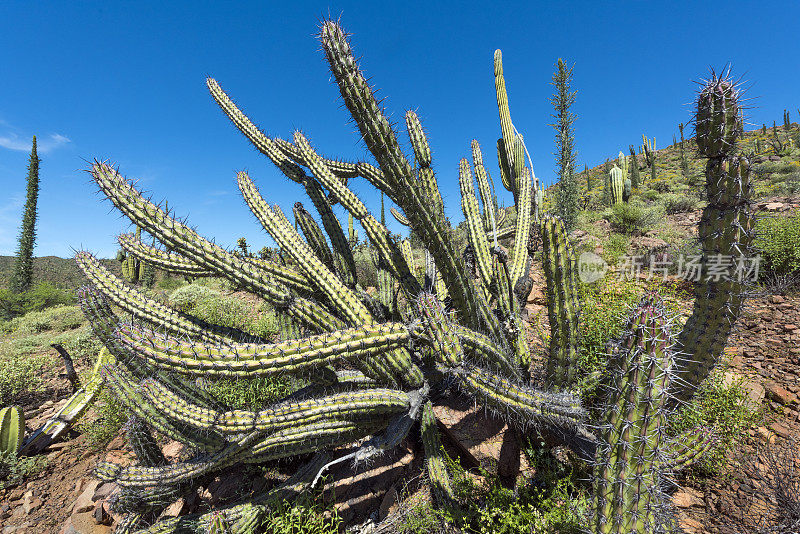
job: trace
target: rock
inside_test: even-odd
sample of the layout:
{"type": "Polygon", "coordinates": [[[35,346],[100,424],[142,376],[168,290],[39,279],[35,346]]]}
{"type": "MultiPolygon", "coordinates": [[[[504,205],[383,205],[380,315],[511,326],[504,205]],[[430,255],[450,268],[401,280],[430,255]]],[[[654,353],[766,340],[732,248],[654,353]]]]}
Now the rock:
{"type": "Polygon", "coordinates": [[[112,518],[105,509],[102,505],[95,507],[93,515],[96,522],[101,525],[105,525],[110,526],[112,523],[112,518]]]}
{"type": "Polygon", "coordinates": [[[391,487],[405,476],[414,456],[410,449],[401,447],[397,452],[384,455],[374,461],[370,469],[365,471],[359,470],[353,474],[349,463],[336,466],[332,471],[333,480],[325,485],[324,494],[335,495],[336,501],[335,506],[341,519],[346,522],[352,522],[358,519],[363,518],[380,507],[384,495],[391,487]]]}
{"type": "Polygon", "coordinates": [[[771,444],[775,443],[775,435],[765,427],[760,427],[755,430],[761,440],[762,439],[765,443],[771,444]]]}
{"type": "Polygon", "coordinates": [[[785,298],[783,296],[779,295],[772,295],[769,301],[775,304],[779,304],[785,302],[785,298]]]}
{"type": "Polygon", "coordinates": [[[775,422],[770,425],[770,429],[778,435],[785,439],[787,439],[791,436],[791,432],[787,427],[780,423],[775,422]]]}
{"type": "Polygon", "coordinates": [[[175,441],[171,441],[162,448],[162,452],[167,459],[171,461],[177,460],[184,448],[184,446],[182,443],[175,441]]]}
{"type": "Polygon", "coordinates": [[[99,524],[95,521],[93,512],[82,512],[84,513],[73,514],[62,527],[61,534],[111,534],[112,530],[109,526],[99,524]]]}
{"type": "Polygon", "coordinates": [[[458,448],[462,458],[474,467],[481,466],[491,473],[499,475],[501,463],[505,479],[515,480],[519,472],[526,472],[530,469],[523,455],[519,455],[519,446],[510,443],[517,440],[513,430],[509,428],[503,420],[487,413],[481,408],[474,405],[473,401],[461,395],[449,398],[442,404],[433,407],[441,430],[458,448]]]}
{"type": "Polygon", "coordinates": [[[784,204],[779,202],[772,202],[765,205],[765,209],[769,211],[776,211],[781,210],[784,206],[784,204]]]}
{"type": "Polygon", "coordinates": [[[682,488],[675,493],[672,498],[673,503],[677,508],[705,507],[705,504],[702,493],[692,488],[682,488]]]}
{"type": "Polygon", "coordinates": [[[100,483],[99,481],[93,480],[88,484],[73,505],[72,512],[74,514],[78,514],[90,511],[94,509],[94,502],[93,497],[96,490],[100,483]]]}
{"type": "Polygon", "coordinates": [[[92,501],[103,500],[107,498],[118,489],[118,485],[114,483],[110,482],[106,482],[99,486],[95,491],[92,497],[92,501]]]}
{"type": "Polygon", "coordinates": [[[703,534],[706,532],[700,522],[692,518],[683,516],[679,521],[679,526],[682,530],[684,532],[688,534],[703,534]]]}
{"type": "Polygon", "coordinates": [[[798,328],[798,326],[794,324],[784,324],[783,327],[784,331],[789,332],[793,332],[797,330],[798,328]]]}
{"type": "Polygon", "coordinates": [[[792,393],[788,391],[780,385],[773,381],[768,381],[765,383],[766,397],[783,405],[789,405],[797,402],[797,397],[792,393]]]}
{"type": "Polygon", "coordinates": [[[165,517],[176,517],[180,516],[184,508],[186,502],[184,498],[182,497],[177,500],[168,506],[164,511],[162,515],[165,517]]]}

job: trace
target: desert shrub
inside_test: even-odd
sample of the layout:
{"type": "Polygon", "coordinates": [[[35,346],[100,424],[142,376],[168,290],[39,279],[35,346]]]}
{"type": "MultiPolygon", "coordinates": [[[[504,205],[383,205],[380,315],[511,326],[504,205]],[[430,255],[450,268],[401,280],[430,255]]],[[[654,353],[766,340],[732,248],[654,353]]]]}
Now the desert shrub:
{"type": "Polygon", "coordinates": [[[762,260],[762,273],[766,274],[775,273],[781,274],[800,273],[800,212],[788,217],[768,217],[758,220],[755,226],[756,237],[754,241],[754,246],[761,256],[762,260]]]}
{"type": "Polygon", "coordinates": [[[608,239],[603,245],[603,259],[610,264],[616,264],[622,256],[626,254],[630,245],[630,239],[628,236],[621,234],[611,234],[608,239]]]}
{"type": "Polygon", "coordinates": [[[124,404],[120,402],[107,388],[103,388],[100,392],[97,399],[93,405],[93,410],[97,417],[91,419],[83,418],[79,420],[75,427],[78,432],[87,436],[89,447],[96,451],[105,447],[119,432],[121,428],[128,418],[128,412],[124,404]]]}
{"type": "Polygon", "coordinates": [[[660,177],[653,180],[648,183],[649,187],[661,193],[665,193],[670,191],[672,186],[670,181],[665,178],[660,177]]]}
{"type": "Polygon", "coordinates": [[[659,192],[653,189],[648,189],[641,194],[642,198],[649,201],[656,201],[661,195],[659,192]]]}
{"type": "Polygon", "coordinates": [[[641,297],[641,292],[634,282],[614,279],[608,276],[591,284],[579,284],[579,297],[581,304],[580,338],[581,342],[579,364],[581,370],[580,374],[585,376],[596,371],[602,371],[606,366],[608,358],[608,343],[622,334],[628,313],[641,297]]]}
{"type": "Polygon", "coordinates": [[[630,235],[637,234],[643,234],[654,227],[664,217],[664,211],[663,207],[656,205],[648,207],[639,202],[632,202],[626,203],[624,202],[614,205],[611,209],[607,217],[613,228],[620,232],[630,235]]]}
{"type": "Polygon", "coordinates": [[[15,403],[23,392],[37,392],[43,390],[43,377],[53,373],[53,359],[46,355],[33,355],[11,352],[0,355],[0,406],[7,406],[15,403]],[[43,372],[44,368],[49,368],[47,373],[43,372]]]}
{"type": "Polygon", "coordinates": [[[228,327],[244,330],[248,330],[254,319],[254,313],[251,307],[240,299],[229,296],[224,296],[220,292],[205,286],[194,283],[182,287],[173,292],[169,299],[171,305],[184,312],[189,313],[211,323],[228,327]]]}
{"type": "Polygon", "coordinates": [[[47,330],[61,332],[77,328],[85,322],[83,315],[79,307],[74,305],[59,305],[40,311],[31,312],[0,324],[0,331],[27,335],[39,333],[47,330]]]}
{"type": "Polygon", "coordinates": [[[367,246],[358,246],[354,251],[354,261],[356,269],[356,273],[357,279],[360,285],[365,288],[378,286],[377,275],[377,268],[371,247],[367,246]]]}
{"type": "Polygon", "coordinates": [[[250,379],[225,378],[213,381],[210,387],[211,394],[227,406],[236,409],[256,410],[261,407],[271,404],[300,388],[303,384],[300,380],[286,375],[280,375],[250,379]]]}
{"type": "Polygon", "coordinates": [[[714,476],[720,472],[727,462],[727,455],[736,449],[750,427],[758,423],[763,417],[762,411],[749,407],[747,394],[741,385],[741,381],[733,381],[727,385],[722,373],[717,371],[703,383],[691,403],[681,408],[667,423],[667,433],[674,436],[692,428],[699,426],[715,428],[719,439],[714,447],[696,464],[691,469],[692,474],[702,477],[714,476]]]}
{"type": "Polygon", "coordinates": [[[659,197],[659,203],[663,206],[666,213],[671,214],[690,212],[696,210],[698,206],[698,200],[697,198],[674,193],[669,193],[659,197]]]}
{"type": "Polygon", "coordinates": [[[52,306],[74,304],[76,299],[70,292],[56,288],[49,282],[39,282],[27,291],[20,293],[13,293],[10,289],[0,288],[0,320],[8,320],[35,311],[40,311],[52,306]]]}
{"type": "Polygon", "coordinates": [[[181,287],[182,287],[188,284],[183,278],[172,276],[165,276],[157,281],[155,287],[157,289],[163,290],[168,292],[172,292],[181,287]]]}
{"type": "Polygon", "coordinates": [[[47,456],[43,455],[32,457],[19,457],[15,454],[0,452],[0,490],[10,487],[16,486],[26,479],[35,476],[47,467],[48,461],[47,456]]]}
{"type": "Polygon", "coordinates": [[[318,501],[306,498],[291,504],[284,501],[271,509],[269,514],[262,523],[263,532],[267,532],[275,534],[294,534],[298,533],[329,534],[336,534],[343,530],[343,525],[334,507],[325,507],[318,501]]]}

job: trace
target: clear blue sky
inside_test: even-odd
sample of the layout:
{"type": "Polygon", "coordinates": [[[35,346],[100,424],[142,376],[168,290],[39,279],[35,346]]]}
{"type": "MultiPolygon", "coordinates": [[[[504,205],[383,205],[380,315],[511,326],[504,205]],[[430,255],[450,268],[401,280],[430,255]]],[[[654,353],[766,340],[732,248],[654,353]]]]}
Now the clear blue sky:
{"type": "MultiPolygon", "coordinates": [[[[118,249],[114,236],[130,227],[106,201],[102,202],[84,170],[93,159],[108,159],[159,199],[163,198],[202,233],[229,247],[242,235],[257,249],[270,241],[238,195],[235,171],[247,169],[267,199],[288,211],[301,194],[232,127],[208,95],[203,80],[212,75],[265,132],[289,139],[294,129],[302,129],[321,153],[355,160],[367,157],[330,77],[315,35],[320,16],[340,16],[366,71],[381,92],[394,119],[401,122],[406,109],[417,109],[432,145],[439,180],[452,221],[461,221],[456,170],[460,158],[469,155],[470,139],[478,139],[497,178],[494,144],[499,132],[492,73],[492,51],[502,48],[512,116],[533,155],[535,172],[546,184],[553,180],[554,165],[549,81],[559,56],[574,66],[574,88],[578,90],[575,128],[579,167],[595,165],[640,140],[642,133],[656,137],[659,148],[671,143],[679,122],[689,120],[696,80],[728,63],[750,83],[751,124],[781,122],[784,108],[798,121],[800,74],[800,2],[359,2],[176,2],[28,2],[5,0],[0,9],[0,254],[14,254],[23,204],[31,135],[37,135],[42,163],[36,255],[68,256],[81,247],[108,258],[118,249]]],[[[363,182],[354,187],[377,212],[376,198],[363,182]]]]}

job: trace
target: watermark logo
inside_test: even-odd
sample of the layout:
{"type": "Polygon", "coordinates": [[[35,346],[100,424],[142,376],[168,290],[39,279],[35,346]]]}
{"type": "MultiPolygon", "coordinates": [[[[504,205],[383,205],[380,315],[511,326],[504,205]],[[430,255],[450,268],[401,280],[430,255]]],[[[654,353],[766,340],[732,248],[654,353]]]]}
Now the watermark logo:
{"type": "Polygon", "coordinates": [[[583,252],[578,259],[578,272],[580,280],[585,283],[592,283],[604,277],[609,267],[606,261],[597,254],[590,252],[583,252]]]}
{"type": "Polygon", "coordinates": [[[700,255],[679,255],[675,257],[665,254],[658,256],[634,255],[625,255],[620,258],[613,270],[599,255],[589,252],[583,252],[578,259],[578,272],[580,280],[587,284],[599,280],[609,274],[619,280],[644,278],[648,280],[660,277],[666,281],[669,274],[673,274],[677,278],[692,282],[736,282],[741,283],[758,280],[761,256],[711,254],[704,257],[700,255]]]}

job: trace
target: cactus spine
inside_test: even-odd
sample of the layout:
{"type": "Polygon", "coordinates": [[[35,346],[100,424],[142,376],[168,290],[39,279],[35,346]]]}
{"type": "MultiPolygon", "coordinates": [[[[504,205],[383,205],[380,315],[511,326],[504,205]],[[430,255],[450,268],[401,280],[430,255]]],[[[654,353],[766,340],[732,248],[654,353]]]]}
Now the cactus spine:
{"type": "MultiPolygon", "coordinates": [[[[298,207],[296,229],[279,208],[269,205],[248,173],[237,173],[237,183],[248,206],[288,260],[283,264],[235,255],[204,238],[148,200],[108,164],[95,163],[90,171],[101,190],[121,212],[169,249],[167,260],[222,276],[269,302],[289,324],[280,341],[270,342],[207,323],[159,304],[101,267],[87,252],[75,256],[92,285],[79,294],[84,313],[114,359],[101,367],[106,382],[139,421],[197,451],[190,460],[164,464],[140,429],[134,429],[138,459],[134,465],[99,464],[98,476],[124,487],[127,523],[151,532],[177,532],[210,527],[246,532],[263,517],[274,494],[264,494],[212,514],[167,519],[148,527],[143,518],[176,492],[192,486],[200,476],[240,463],[261,463],[309,452],[317,452],[282,498],[288,498],[311,486],[331,464],[353,459],[357,468],[402,441],[416,423],[420,426],[427,467],[438,501],[455,505],[432,408],[443,383],[451,383],[522,430],[533,424],[595,463],[596,525],[606,531],[649,532],[664,497],[650,489],[670,470],[703,453],[706,440],[679,444],[662,438],[665,400],[678,383],[689,397],[714,363],[714,351],[723,345],[738,306],[728,286],[706,285],[678,342],[686,356],[674,364],[660,303],[646,299],[631,321],[620,351],[613,355],[610,376],[580,377],[575,259],[561,220],[536,215],[543,194],[525,160],[524,142],[511,121],[500,50],[494,54],[494,77],[502,138],[497,143],[501,179],[514,198],[517,222],[506,229],[477,143],[472,144],[472,167],[466,158],[458,164],[463,209],[470,232],[470,247],[460,251],[440,201],[431,151],[416,113],[405,116],[414,156],[403,153],[399,138],[356,62],[345,33],[336,21],[323,21],[320,34],[323,50],[344,101],[377,165],[323,158],[299,131],[290,140],[268,137],[238,108],[213,78],[206,81],[212,96],[230,120],[287,178],[303,186],[319,215],[330,243],[331,262],[320,235],[298,207]],[[277,373],[301,374],[313,384],[259,410],[237,410],[224,406],[185,378],[228,376],[245,379],[277,373]],[[531,287],[532,233],[541,234],[552,336],[543,385],[527,382],[529,350],[520,312],[531,287]],[[364,178],[400,208],[390,213],[410,227],[425,249],[424,277],[418,274],[408,241],[399,244],[348,185],[353,178],[364,178]],[[358,219],[379,267],[378,299],[361,290],[352,259],[354,221],[358,219]],[[596,405],[586,406],[575,391],[589,379],[603,385],[596,405]],[[320,452],[359,440],[357,451],[329,462],[320,452]],[[337,202],[350,214],[347,237],[332,211],[337,202]],[[122,322],[108,304],[113,303],[142,324],[122,322]],[[510,254],[494,243],[502,235],[514,239],[510,254]]],[[[738,228],[748,227],[746,164],[714,153],[708,170],[709,207],[700,234],[707,252],[733,246],[738,228]]],[[[615,166],[614,200],[623,199],[625,186],[621,168],[615,166]]],[[[720,128],[708,128],[706,145],[719,143],[720,128]]]]}

